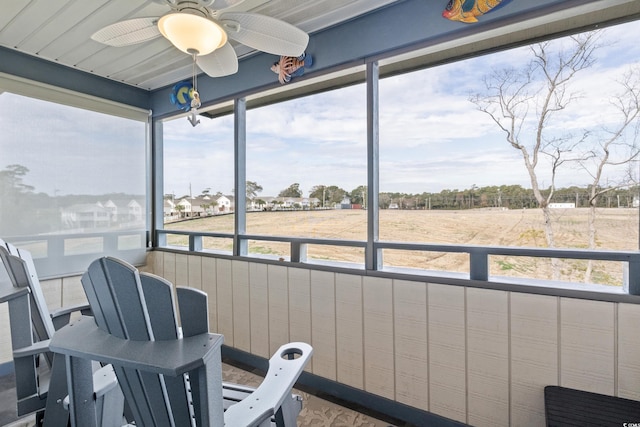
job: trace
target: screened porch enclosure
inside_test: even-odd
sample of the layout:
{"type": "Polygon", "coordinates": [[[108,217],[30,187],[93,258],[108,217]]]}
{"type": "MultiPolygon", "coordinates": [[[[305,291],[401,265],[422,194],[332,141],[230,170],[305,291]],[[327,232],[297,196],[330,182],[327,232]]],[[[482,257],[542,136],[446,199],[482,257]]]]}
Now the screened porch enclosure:
{"type": "MultiPolygon", "coordinates": [[[[23,25],[30,11],[21,1],[13,2],[0,26],[0,151],[0,238],[32,252],[50,310],[86,300],[79,279],[91,261],[105,254],[121,258],[178,286],[194,287],[209,294],[209,330],[224,335],[223,358],[259,369],[284,342],[301,341],[312,345],[315,351],[299,385],[411,425],[545,425],[544,386],[554,385],[640,401],[640,340],[634,330],[640,315],[640,70],[640,49],[628,39],[640,29],[640,0],[508,2],[470,24],[442,17],[447,2],[406,0],[338,7],[313,19],[311,9],[287,16],[280,0],[255,9],[295,20],[311,34],[307,52],[314,64],[283,85],[269,68],[279,57],[238,47],[239,71],[228,77],[196,76],[201,100],[197,125],[170,99],[177,83],[191,80],[192,63],[170,57],[153,42],[155,56],[138,47],[115,49],[78,43],[74,50],[54,56],[71,34],[55,28],[66,15],[23,25]],[[582,62],[567,69],[568,85],[544,80],[573,51],[586,52],[582,62]]],[[[6,303],[0,306],[0,374],[13,371],[6,303]]],[[[98,13],[70,32],[79,36],[107,18],[98,13]]],[[[133,16],[156,11],[158,2],[140,2],[133,16]]],[[[9,283],[0,267],[0,286],[9,283]]]]}

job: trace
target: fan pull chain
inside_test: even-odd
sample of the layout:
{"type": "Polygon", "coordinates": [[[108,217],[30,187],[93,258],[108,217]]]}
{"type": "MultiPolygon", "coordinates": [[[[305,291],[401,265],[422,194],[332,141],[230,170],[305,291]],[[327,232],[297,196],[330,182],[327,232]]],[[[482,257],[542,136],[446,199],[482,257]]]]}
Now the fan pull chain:
{"type": "Polygon", "coordinates": [[[198,90],[197,89],[197,78],[196,57],[196,53],[193,53],[193,57],[192,82],[193,90],[192,94],[191,107],[192,109],[196,109],[200,107],[201,103],[198,90]]]}
{"type": "Polygon", "coordinates": [[[196,67],[196,53],[193,53],[192,74],[193,78],[192,76],[193,83],[192,81],[193,89],[193,90],[197,92],[197,86],[196,67]]]}
{"type": "Polygon", "coordinates": [[[192,80],[192,91],[191,95],[192,97],[190,107],[191,105],[191,113],[188,120],[194,128],[200,121],[197,117],[197,110],[201,105],[199,94],[197,90],[197,85],[196,52],[192,53],[193,57],[192,80]]]}

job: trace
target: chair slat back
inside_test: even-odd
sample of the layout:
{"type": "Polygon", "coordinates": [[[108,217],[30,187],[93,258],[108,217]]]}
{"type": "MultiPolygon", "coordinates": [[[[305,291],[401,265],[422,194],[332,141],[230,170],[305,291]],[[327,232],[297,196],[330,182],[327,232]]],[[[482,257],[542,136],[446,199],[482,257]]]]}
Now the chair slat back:
{"type": "MultiPolygon", "coordinates": [[[[29,301],[33,338],[36,342],[47,340],[51,338],[55,330],[46,301],[44,298],[33,260],[29,251],[17,248],[11,244],[0,239],[0,258],[4,264],[10,280],[14,287],[18,288],[27,287],[30,291],[29,301]]],[[[50,352],[44,353],[47,364],[51,367],[53,360],[53,356],[50,352]]]]}
{"type": "MultiPolygon", "coordinates": [[[[178,339],[180,335],[176,314],[173,292],[173,285],[168,281],[160,277],[146,273],[141,273],[140,278],[147,306],[151,326],[156,340],[167,340],[178,339]]],[[[166,376],[164,378],[167,395],[171,408],[172,417],[177,426],[190,424],[193,418],[190,406],[190,396],[185,376],[172,377],[166,376]]]]}
{"type": "Polygon", "coordinates": [[[17,407],[17,414],[21,416],[48,408],[55,407],[47,412],[49,421],[54,424],[58,421],[62,422],[67,416],[64,411],[56,412],[55,405],[48,405],[48,398],[53,395],[52,402],[58,397],[66,395],[66,381],[60,384],[53,370],[60,372],[60,368],[54,368],[54,353],[47,351],[48,341],[53,335],[55,331],[51,315],[45,300],[31,255],[27,250],[20,249],[0,238],[0,257],[6,275],[14,288],[30,290],[24,296],[9,302],[9,314],[15,376],[17,407]],[[20,350],[33,347],[35,343],[44,351],[28,355],[20,355],[20,350]]]}
{"type": "MultiPolygon", "coordinates": [[[[6,268],[0,268],[0,282],[4,284],[4,283],[13,285],[12,284],[10,278],[7,271],[6,272],[6,268]]],[[[7,263],[4,260],[4,252],[0,252],[0,265],[3,265],[7,263]]],[[[0,248],[4,248],[7,249],[6,242],[3,241],[5,240],[0,239],[0,248]]]]}
{"type": "MultiPolygon", "coordinates": [[[[118,259],[105,257],[92,262],[82,279],[82,283],[93,311],[98,327],[120,338],[143,341],[178,339],[178,331],[172,285],[163,279],[150,275],[140,275],[135,267],[118,259]]],[[[183,376],[173,378],[114,366],[124,394],[131,407],[138,425],[169,426],[190,426],[192,418],[189,410],[187,387],[183,376]]]]}

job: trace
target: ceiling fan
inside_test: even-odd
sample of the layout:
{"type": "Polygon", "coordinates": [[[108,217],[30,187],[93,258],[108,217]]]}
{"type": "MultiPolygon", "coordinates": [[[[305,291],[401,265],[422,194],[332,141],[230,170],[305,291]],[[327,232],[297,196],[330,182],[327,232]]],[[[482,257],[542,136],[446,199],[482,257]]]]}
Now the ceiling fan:
{"type": "Polygon", "coordinates": [[[157,3],[166,4],[170,9],[165,15],[158,17],[147,17],[124,20],[107,26],[90,36],[93,40],[111,46],[125,46],[145,42],[164,35],[174,46],[193,57],[195,64],[210,77],[219,77],[235,73],[238,69],[238,60],[235,51],[227,39],[232,39],[254,49],[277,55],[296,57],[302,55],[308,44],[309,36],[305,32],[290,24],[269,16],[235,10],[246,0],[152,0],[157,3]]]}

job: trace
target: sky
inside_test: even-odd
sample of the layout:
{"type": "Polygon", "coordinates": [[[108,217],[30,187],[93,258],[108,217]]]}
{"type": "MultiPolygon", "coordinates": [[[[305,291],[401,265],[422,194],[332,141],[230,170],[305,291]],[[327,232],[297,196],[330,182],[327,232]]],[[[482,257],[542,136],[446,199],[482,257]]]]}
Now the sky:
{"type": "MultiPolygon", "coordinates": [[[[518,184],[530,189],[531,183],[520,152],[510,146],[491,118],[469,101],[469,95],[482,91],[483,77],[492,70],[522,66],[531,58],[529,49],[525,47],[380,80],[380,192],[418,193],[496,185],[518,184]]],[[[299,183],[305,197],[315,185],[336,185],[348,191],[366,183],[366,119],[365,87],[363,84],[247,111],[247,179],[263,186],[262,196],[275,196],[293,183],[299,183]]],[[[233,124],[231,116],[210,120],[205,119],[195,129],[183,118],[165,123],[165,193],[198,195],[203,189],[230,194],[233,187],[233,124]]],[[[579,136],[587,129],[595,134],[604,126],[613,126],[620,117],[611,112],[610,102],[623,72],[633,65],[640,66],[640,47],[628,34],[639,33],[640,23],[631,23],[605,30],[600,41],[607,46],[598,50],[596,64],[576,76],[571,87],[579,97],[565,113],[550,121],[547,127],[548,137],[579,136]]],[[[588,172],[576,165],[565,164],[557,173],[556,187],[585,186],[593,180],[588,172]]],[[[540,184],[544,187],[551,184],[550,166],[542,157],[539,168],[540,184]]],[[[626,171],[626,167],[608,170],[602,182],[616,182],[626,171]]],[[[532,135],[530,130],[524,130],[523,135],[532,135]]]]}
{"type": "Polygon", "coordinates": [[[30,169],[23,179],[24,184],[33,186],[35,192],[41,192],[53,196],[86,194],[93,195],[113,193],[144,194],[146,186],[145,181],[145,123],[135,121],[4,92],[0,96],[0,170],[17,163],[30,169]]]}
{"type": "MultiPolygon", "coordinates": [[[[528,61],[531,52],[525,47],[380,80],[380,192],[417,193],[485,186],[518,184],[527,188],[531,186],[521,155],[506,142],[504,135],[490,119],[469,101],[469,95],[482,91],[483,77],[494,69],[520,66],[528,61]]],[[[23,180],[37,191],[52,195],[77,194],[102,194],[110,192],[143,193],[145,188],[145,129],[142,123],[22,97],[5,92],[0,98],[0,170],[13,163],[27,166],[31,172],[23,180]],[[15,151],[16,144],[24,148],[15,151]]],[[[274,196],[294,183],[299,183],[305,197],[315,185],[335,185],[349,191],[366,184],[366,109],[364,84],[353,86],[247,111],[247,179],[262,185],[262,196],[274,196]]],[[[164,192],[180,196],[188,194],[197,195],[204,190],[231,194],[233,186],[233,117],[227,116],[211,120],[203,117],[195,129],[184,117],[164,123],[164,192]]],[[[596,64],[576,77],[572,87],[581,97],[560,117],[548,123],[549,137],[581,134],[586,129],[593,131],[615,122],[617,116],[611,114],[610,103],[616,87],[615,81],[632,65],[640,67],[640,46],[630,34],[640,34],[640,24],[636,22],[604,30],[601,41],[608,46],[598,50],[596,64]]],[[[555,186],[586,185],[591,181],[588,173],[576,166],[564,165],[558,175],[555,186]]],[[[541,159],[540,182],[544,186],[551,184],[548,165],[541,159]]],[[[624,171],[620,169],[607,172],[605,179],[614,182],[624,171]]]]}

